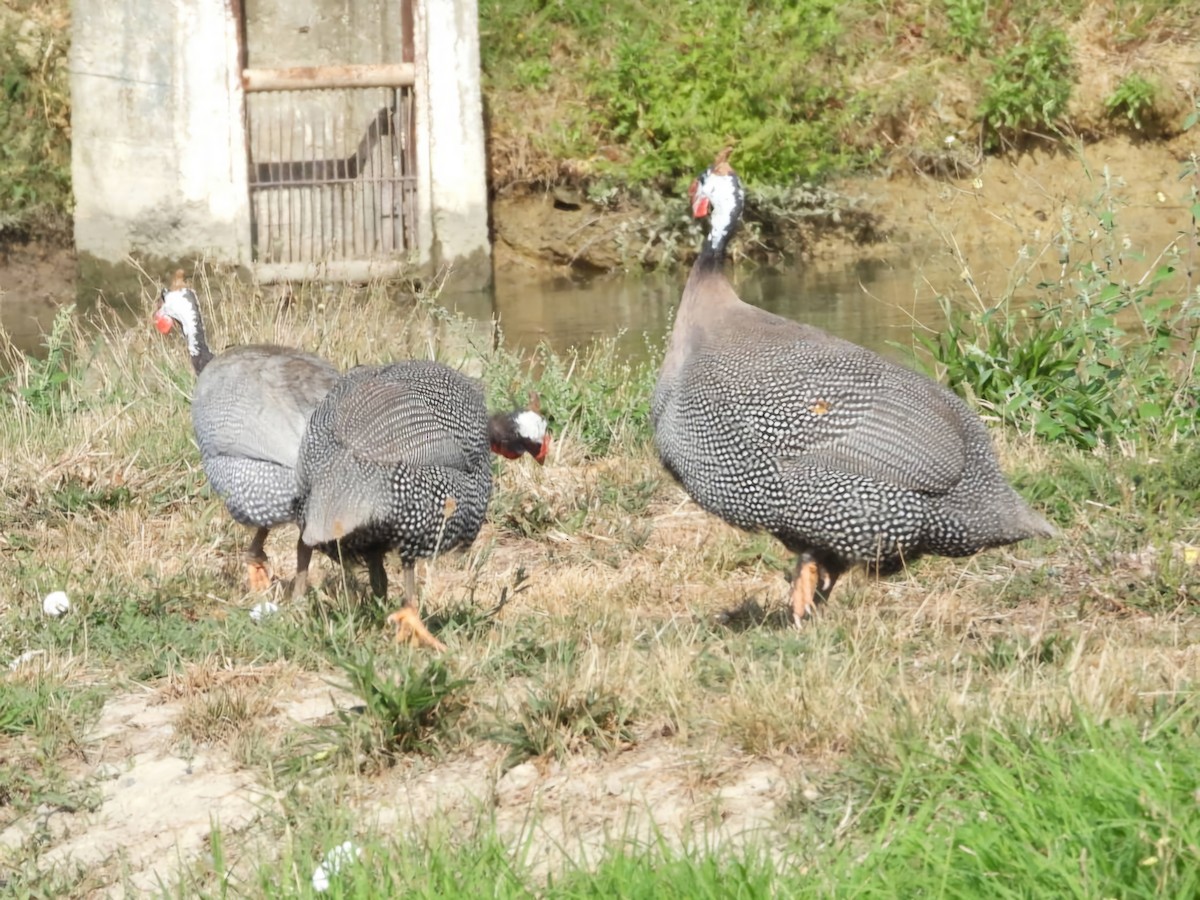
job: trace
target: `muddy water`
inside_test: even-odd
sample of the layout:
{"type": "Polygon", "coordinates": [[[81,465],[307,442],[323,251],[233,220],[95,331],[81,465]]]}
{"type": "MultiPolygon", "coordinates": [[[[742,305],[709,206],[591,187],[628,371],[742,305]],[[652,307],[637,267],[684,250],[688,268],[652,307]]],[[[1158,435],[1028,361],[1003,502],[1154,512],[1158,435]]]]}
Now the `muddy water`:
{"type": "MultiPolygon", "coordinates": [[[[911,346],[914,327],[937,328],[943,317],[936,300],[940,292],[966,297],[959,266],[946,252],[934,250],[926,254],[913,253],[889,260],[863,259],[772,267],[745,267],[730,273],[737,292],[747,301],[784,316],[809,323],[878,352],[899,357],[905,355],[893,345],[911,346]]],[[[559,352],[580,347],[599,337],[615,338],[619,354],[634,360],[645,358],[651,347],[661,347],[670,329],[688,270],[682,266],[674,271],[654,274],[532,278],[500,273],[491,292],[441,296],[446,305],[482,322],[498,319],[507,346],[528,351],[544,342],[559,352]]],[[[58,305],[52,298],[11,292],[0,302],[0,325],[18,349],[37,354],[58,305]]],[[[1002,294],[1011,270],[1008,257],[991,271],[972,262],[972,273],[982,296],[990,302],[1002,294]]],[[[68,278],[63,289],[73,293],[73,285],[68,278]]],[[[1057,278],[1058,272],[1044,271],[1040,275],[1057,278]]]]}
{"type": "MultiPolygon", "coordinates": [[[[944,318],[936,300],[939,293],[965,294],[956,265],[949,259],[907,257],[898,261],[848,260],[841,264],[745,269],[733,273],[733,282],[742,299],[778,314],[814,325],[878,352],[900,358],[904,354],[893,345],[911,346],[914,327],[938,328],[944,318]]],[[[620,352],[633,360],[646,357],[648,346],[661,346],[670,329],[687,272],[684,268],[672,273],[597,277],[589,280],[555,279],[542,281],[499,275],[493,293],[443,296],[447,306],[482,321],[496,316],[507,345],[528,350],[545,341],[557,351],[583,346],[597,337],[615,337],[620,352]]],[[[973,273],[992,302],[1004,288],[1005,272],[996,272],[989,285],[987,273],[973,273]]]]}

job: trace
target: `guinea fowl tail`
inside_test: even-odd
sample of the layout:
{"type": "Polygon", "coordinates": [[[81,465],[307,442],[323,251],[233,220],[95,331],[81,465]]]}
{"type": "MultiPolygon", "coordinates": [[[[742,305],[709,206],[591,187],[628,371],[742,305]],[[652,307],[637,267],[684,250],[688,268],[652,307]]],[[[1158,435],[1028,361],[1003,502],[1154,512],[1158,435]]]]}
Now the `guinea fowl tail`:
{"type": "Polygon", "coordinates": [[[1052,538],[1058,536],[1058,530],[1046,519],[1025,505],[1016,523],[1017,527],[1024,532],[1024,537],[1041,537],[1052,538]]]}

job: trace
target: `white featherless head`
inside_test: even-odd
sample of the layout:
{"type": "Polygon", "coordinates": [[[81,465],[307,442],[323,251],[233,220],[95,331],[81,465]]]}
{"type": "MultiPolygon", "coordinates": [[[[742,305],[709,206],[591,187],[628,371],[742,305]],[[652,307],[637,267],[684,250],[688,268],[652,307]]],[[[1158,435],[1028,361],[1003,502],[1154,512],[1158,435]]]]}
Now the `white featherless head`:
{"type": "Polygon", "coordinates": [[[707,198],[710,204],[710,227],[713,244],[720,245],[728,236],[739,213],[743,200],[743,189],[737,176],[727,166],[715,167],[708,169],[698,180],[696,196],[707,198]]]}
{"type": "Polygon", "coordinates": [[[540,443],[545,436],[547,428],[547,421],[538,413],[528,409],[517,414],[514,419],[518,434],[525,440],[535,443],[540,443]]]}
{"type": "Polygon", "coordinates": [[[175,290],[164,290],[160,297],[160,314],[165,315],[178,322],[188,341],[189,351],[195,353],[197,349],[197,337],[199,313],[197,297],[189,287],[175,290]]]}

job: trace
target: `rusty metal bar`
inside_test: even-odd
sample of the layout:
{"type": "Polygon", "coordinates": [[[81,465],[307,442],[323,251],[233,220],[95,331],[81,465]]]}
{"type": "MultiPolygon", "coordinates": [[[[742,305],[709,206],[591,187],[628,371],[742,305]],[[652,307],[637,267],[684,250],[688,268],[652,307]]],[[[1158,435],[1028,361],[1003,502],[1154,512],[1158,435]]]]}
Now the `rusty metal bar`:
{"type": "Polygon", "coordinates": [[[415,66],[411,63],[393,64],[320,66],[283,68],[247,68],[242,70],[243,88],[247,93],[277,91],[377,87],[412,87],[415,83],[415,66]]]}

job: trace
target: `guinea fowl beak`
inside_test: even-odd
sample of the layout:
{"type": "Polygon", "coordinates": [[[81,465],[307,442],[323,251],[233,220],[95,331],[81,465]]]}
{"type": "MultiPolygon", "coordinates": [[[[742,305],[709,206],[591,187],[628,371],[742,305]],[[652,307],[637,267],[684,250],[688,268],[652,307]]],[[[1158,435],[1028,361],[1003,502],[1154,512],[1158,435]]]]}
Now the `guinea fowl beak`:
{"type": "Polygon", "coordinates": [[[537,453],[532,456],[539,465],[543,465],[552,444],[551,435],[547,432],[544,437],[540,447],[537,453]]]}
{"type": "Polygon", "coordinates": [[[167,334],[172,330],[173,320],[160,309],[155,311],[154,316],[154,325],[161,334],[167,334]]]}

